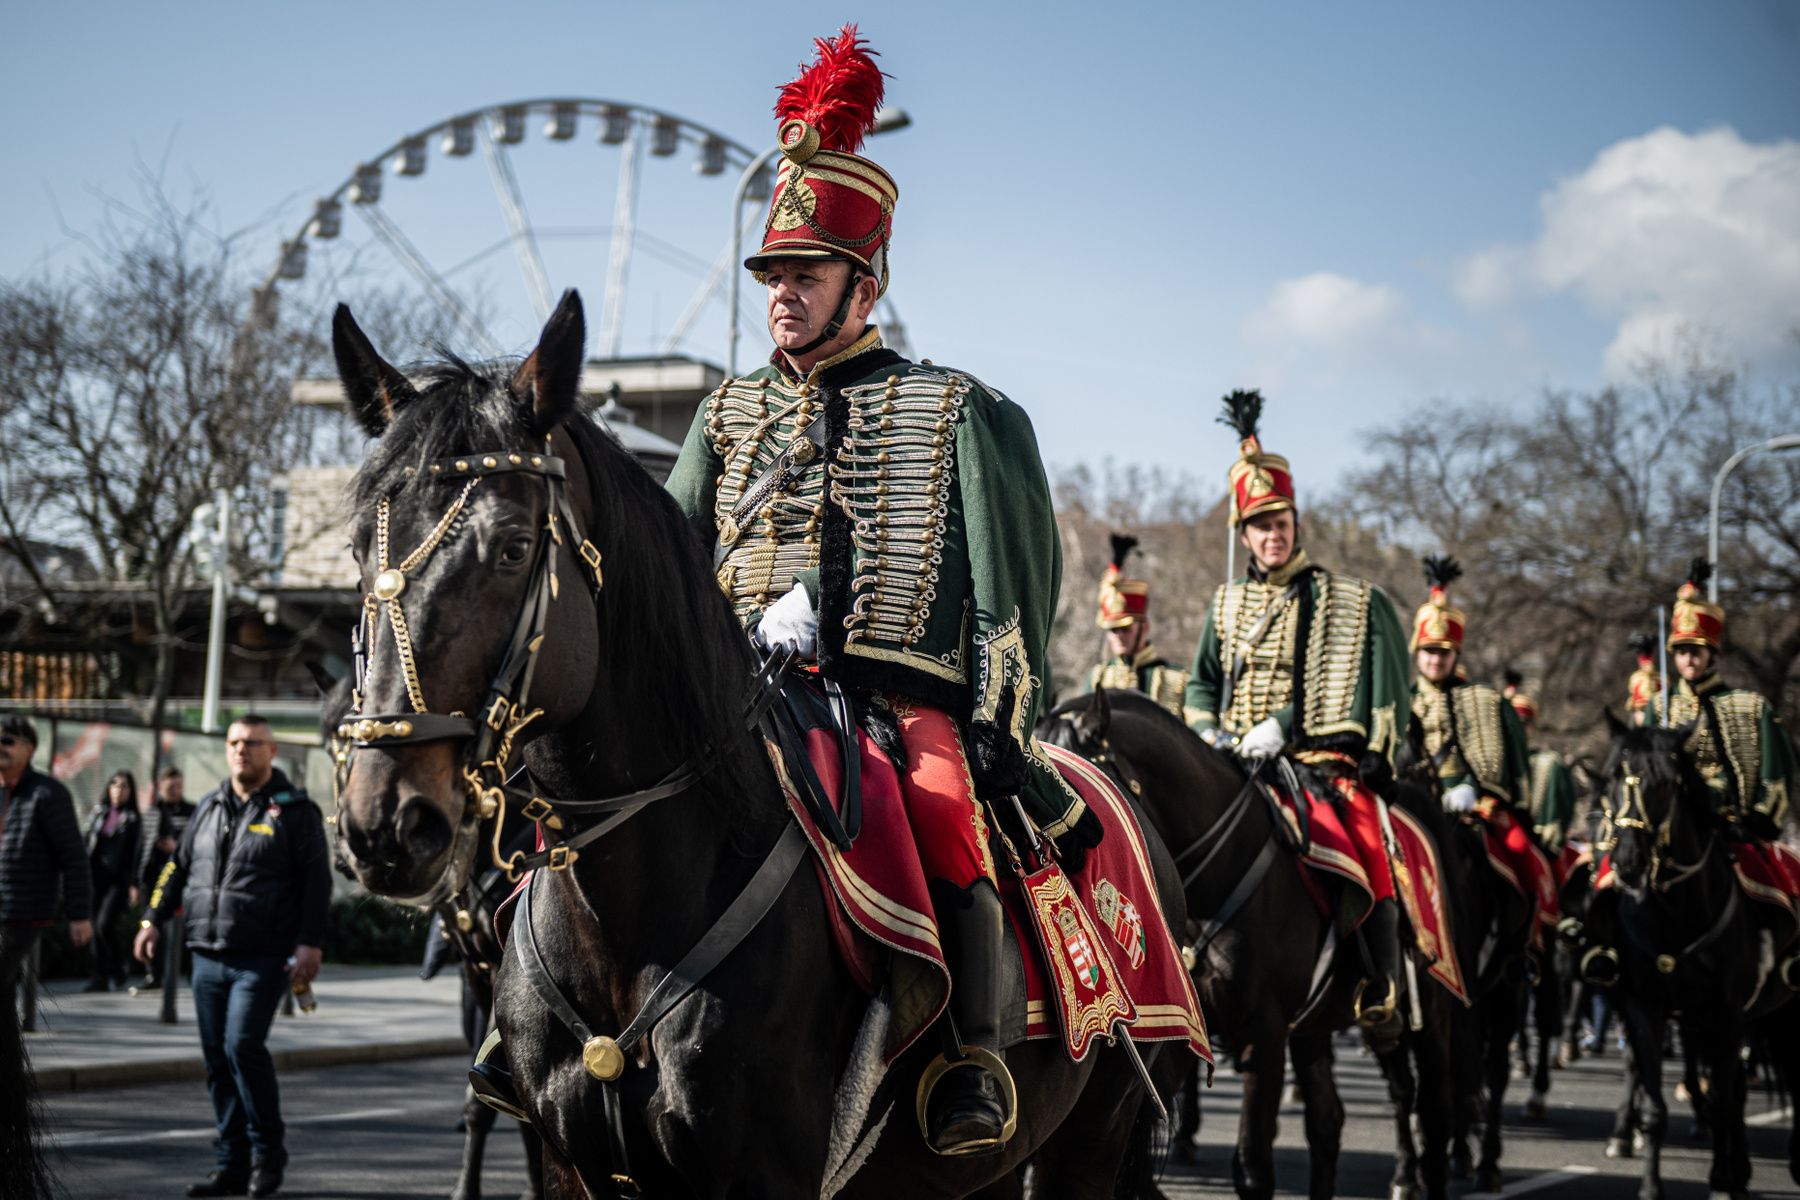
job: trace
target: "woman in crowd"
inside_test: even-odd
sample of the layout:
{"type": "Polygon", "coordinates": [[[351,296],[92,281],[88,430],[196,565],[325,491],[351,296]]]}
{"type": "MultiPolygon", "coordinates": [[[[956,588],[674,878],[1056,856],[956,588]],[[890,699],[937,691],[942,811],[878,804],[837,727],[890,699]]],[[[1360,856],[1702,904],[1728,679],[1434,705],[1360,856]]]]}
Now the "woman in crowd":
{"type": "Polygon", "coordinates": [[[103,992],[112,987],[124,988],[126,979],[118,926],[135,884],[139,857],[141,827],[134,776],[122,769],[110,778],[103,801],[97,806],[86,833],[95,902],[94,933],[94,976],[84,991],[103,992]]]}

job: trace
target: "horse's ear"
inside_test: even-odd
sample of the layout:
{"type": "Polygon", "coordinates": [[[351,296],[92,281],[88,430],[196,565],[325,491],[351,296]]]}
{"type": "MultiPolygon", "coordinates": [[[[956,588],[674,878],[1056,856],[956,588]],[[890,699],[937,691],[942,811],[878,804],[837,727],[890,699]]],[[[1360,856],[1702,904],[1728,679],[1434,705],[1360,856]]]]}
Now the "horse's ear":
{"type": "Polygon", "coordinates": [[[1608,726],[1609,736],[1615,740],[1621,737],[1628,731],[1629,727],[1617,717],[1609,705],[1602,708],[1608,726]]]}
{"type": "Polygon", "coordinates": [[[381,357],[355,321],[348,306],[340,303],[336,308],[333,320],[333,348],[339,374],[353,417],[371,437],[382,436],[400,405],[416,397],[416,391],[401,373],[381,357]]]}
{"type": "Polygon", "coordinates": [[[338,678],[334,676],[318,660],[307,660],[304,664],[322,696],[329,695],[338,682],[338,678]]]}
{"type": "Polygon", "coordinates": [[[1077,725],[1078,731],[1085,740],[1097,744],[1105,738],[1110,728],[1110,702],[1107,695],[1107,688],[1095,688],[1087,708],[1082,712],[1077,725]]]}
{"type": "Polygon", "coordinates": [[[576,413],[585,348],[585,323],[583,307],[577,290],[568,289],[546,325],[536,348],[515,373],[511,386],[525,424],[539,435],[545,435],[576,413]]]}

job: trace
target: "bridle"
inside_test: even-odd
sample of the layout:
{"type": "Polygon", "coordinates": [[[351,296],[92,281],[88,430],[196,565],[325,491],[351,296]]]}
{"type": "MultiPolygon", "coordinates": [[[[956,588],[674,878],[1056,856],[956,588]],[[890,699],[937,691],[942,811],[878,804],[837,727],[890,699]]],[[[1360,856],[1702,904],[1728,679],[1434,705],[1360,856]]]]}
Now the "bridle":
{"type": "Polygon", "coordinates": [[[1648,886],[1659,892],[1666,892],[1699,873],[1707,863],[1719,839],[1714,830],[1700,854],[1692,863],[1682,864],[1669,857],[1677,816],[1682,806],[1680,795],[1671,798],[1668,812],[1659,824],[1652,825],[1643,798],[1643,779],[1628,769],[1615,784],[1601,793],[1603,824],[1594,847],[1596,855],[1611,852],[1616,847],[1620,830],[1638,830],[1652,836],[1648,886]],[[1615,786],[1619,794],[1617,806],[1613,802],[1615,786]],[[1673,868],[1665,876],[1665,868],[1673,868]]]}
{"type": "MultiPolygon", "coordinates": [[[[379,501],[376,536],[377,575],[363,599],[363,613],[353,633],[354,675],[351,715],[337,726],[336,780],[339,793],[347,783],[356,750],[467,738],[459,767],[467,798],[456,828],[452,858],[437,883],[421,895],[395,899],[424,907],[439,903],[455,892],[472,869],[479,822],[512,806],[527,818],[561,828],[555,811],[600,811],[599,807],[655,799],[687,787],[700,772],[692,760],[653,788],[602,801],[553,803],[510,785],[505,770],[520,732],[543,712],[528,707],[531,683],[552,605],[558,599],[557,550],[568,536],[592,577],[591,592],[597,602],[604,581],[599,550],[583,536],[566,494],[564,461],[550,453],[547,439],[545,452],[501,451],[437,460],[423,466],[423,482],[461,484],[460,491],[419,546],[397,564],[392,564],[388,496],[379,501]],[[510,473],[542,478],[548,493],[545,524],[549,537],[537,539],[531,571],[509,645],[476,718],[459,711],[443,714],[429,712],[419,680],[410,630],[400,601],[410,582],[444,543],[482,480],[510,473]],[[363,711],[377,632],[384,619],[392,632],[412,712],[370,714],[363,711]]],[[[493,860],[515,882],[521,872],[540,864],[563,870],[578,857],[568,842],[534,856],[518,852],[505,861],[498,854],[503,821],[496,821],[493,860]]],[[[418,478],[419,468],[408,467],[406,476],[418,478]]]]}

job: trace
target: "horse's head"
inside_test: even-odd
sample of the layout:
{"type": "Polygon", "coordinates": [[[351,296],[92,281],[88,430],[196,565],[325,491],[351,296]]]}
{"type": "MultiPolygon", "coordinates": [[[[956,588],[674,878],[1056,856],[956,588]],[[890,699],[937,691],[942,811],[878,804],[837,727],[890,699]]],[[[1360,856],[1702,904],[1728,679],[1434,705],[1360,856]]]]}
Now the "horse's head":
{"type": "Polygon", "coordinates": [[[1039,719],[1035,732],[1040,743],[1056,745],[1090,758],[1104,750],[1111,721],[1111,711],[1106,689],[1100,687],[1086,697],[1079,697],[1059,705],[1039,719]]]}
{"type": "Polygon", "coordinates": [[[1636,894],[1653,882],[1658,863],[1675,841],[1683,810],[1691,807],[1692,828],[1686,830],[1685,837],[1697,835],[1709,816],[1697,799],[1703,787],[1683,748],[1692,728],[1635,727],[1623,723],[1608,708],[1606,715],[1613,742],[1598,797],[1602,813],[1601,848],[1610,848],[1612,869],[1623,889],[1636,894]]]}
{"type": "Polygon", "coordinates": [[[334,350],[352,414],[378,442],[353,484],[353,549],[360,567],[363,607],[353,679],[354,705],[340,730],[354,748],[340,771],[337,833],[358,878],[371,892],[426,904],[462,885],[473,858],[476,822],[519,740],[568,721],[585,704],[595,676],[594,598],[599,558],[572,523],[592,528],[575,484],[585,477],[578,453],[559,459],[551,446],[552,431],[576,413],[586,330],[579,296],[569,290],[524,363],[469,364],[453,359],[423,367],[409,378],[382,359],[343,305],[334,316],[334,350]]]}

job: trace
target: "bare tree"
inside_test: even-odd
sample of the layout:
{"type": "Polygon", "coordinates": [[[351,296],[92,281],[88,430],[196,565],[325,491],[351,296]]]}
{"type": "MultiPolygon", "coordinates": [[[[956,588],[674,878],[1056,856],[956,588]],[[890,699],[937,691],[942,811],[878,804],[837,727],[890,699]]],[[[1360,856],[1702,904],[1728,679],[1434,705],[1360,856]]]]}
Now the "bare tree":
{"type": "Polygon", "coordinates": [[[112,201],[99,228],[83,238],[88,252],[84,263],[64,277],[0,282],[0,530],[0,547],[13,559],[30,595],[8,599],[67,629],[66,639],[98,647],[122,605],[146,618],[155,661],[147,686],[114,681],[146,696],[149,719],[162,721],[185,590],[198,582],[187,536],[194,510],[220,489],[231,494],[252,548],[261,540],[270,476],[313,454],[313,415],[288,401],[295,373],[322,359],[322,345],[309,329],[254,318],[243,233],[218,233],[204,197],[180,205],[147,173],[136,206],[112,201]],[[71,586],[47,577],[41,544],[72,548],[92,565],[93,581],[71,586]]]}

